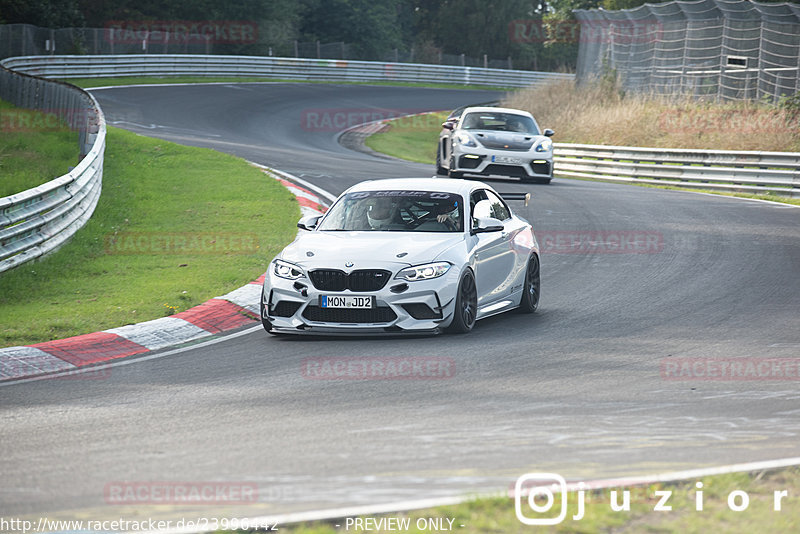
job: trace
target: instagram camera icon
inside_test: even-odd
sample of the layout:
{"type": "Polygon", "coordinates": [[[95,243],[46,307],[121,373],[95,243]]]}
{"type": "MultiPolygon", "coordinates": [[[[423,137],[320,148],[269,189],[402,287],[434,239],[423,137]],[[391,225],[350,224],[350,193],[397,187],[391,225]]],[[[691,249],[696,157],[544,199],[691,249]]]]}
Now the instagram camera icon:
{"type": "Polygon", "coordinates": [[[517,479],[514,492],[516,517],[519,521],[527,525],[555,525],[560,523],[566,518],[567,508],[567,487],[565,479],[560,475],[552,473],[529,473],[521,476],[517,479]],[[526,492],[528,506],[537,514],[545,514],[552,509],[555,502],[554,489],[560,493],[561,497],[560,513],[554,517],[527,517],[522,510],[522,501],[526,492]],[[540,502],[543,497],[544,502],[540,502]]]}

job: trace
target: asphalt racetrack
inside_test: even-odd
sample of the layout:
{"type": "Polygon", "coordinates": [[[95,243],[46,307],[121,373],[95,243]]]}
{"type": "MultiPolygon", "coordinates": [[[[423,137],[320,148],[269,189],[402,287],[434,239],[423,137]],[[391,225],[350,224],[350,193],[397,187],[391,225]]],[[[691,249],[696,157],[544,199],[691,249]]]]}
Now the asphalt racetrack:
{"type": "MultiPolygon", "coordinates": [[[[468,336],[367,338],[274,338],[257,328],[208,344],[114,368],[105,380],[46,380],[0,386],[0,439],[2,443],[0,505],[5,515],[103,518],[129,514],[176,518],[187,514],[252,516],[506,489],[526,471],[553,471],[570,479],[630,475],[797,456],[800,451],[800,392],[797,369],[800,346],[800,208],[707,195],[556,178],[550,186],[493,180],[499,191],[531,191],[534,196],[529,206],[511,205],[532,223],[543,246],[541,308],[534,316],[507,314],[481,321],[468,336]],[[119,507],[107,500],[108,487],[120,481],[210,481],[258,484],[258,503],[119,507]],[[307,358],[379,358],[430,357],[452,363],[452,372],[432,379],[322,380],[309,377],[303,366],[307,358]],[[719,370],[732,362],[744,366],[741,373],[719,370]],[[755,375],[745,371],[767,360],[755,375]]],[[[445,109],[498,99],[498,92],[401,87],[279,83],[118,88],[94,91],[110,124],[184,144],[210,147],[288,172],[336,194],[366,178],[432,176],[432,166],[381,159],[345,149],[336,142],[336,128],[307,118],[367,111],[445,109]]]]}

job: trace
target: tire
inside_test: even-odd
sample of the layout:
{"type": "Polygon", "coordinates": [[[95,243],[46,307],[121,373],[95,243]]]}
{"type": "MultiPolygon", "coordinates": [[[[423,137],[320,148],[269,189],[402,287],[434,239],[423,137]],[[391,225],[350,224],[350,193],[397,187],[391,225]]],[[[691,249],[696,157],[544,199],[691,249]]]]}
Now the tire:
{"type": "Polygon", "coordinates": [[[463,178],[463,174],[464,173],[451,170],[454,166],[455,168],[455,163],[454,158],[451,157],[450,162],[450,168],[447,172],[447,175],[451,178],[463,178]]]}
{"type": "Polygon", "coordinates": [[[540,295],[540,265],[538,256],[534,254],[529,260],[526,270],[520,305],[518,309],[519,313],[534,313],[538,307],[540,295]]]}
{"type": "Polygon", "coordinates": [[[442,176],[448,176],[448,170],[441,166],[441,154],[440,156],[441,149],[437,149],[436,162],[436,174],[442,176]]]}
{"type": "Polygon", "coordinates": [[[449,333],[462,334],[471,331],[476,321],[477,313],[477,290],[474,276],[471,269],[466,269],[462,276],[458,286],[453,320],[448,328],[449,333]]]}
{"type": "Polygon", "coordinates": [[[452,171],[448,171],[448,177],[456,179],[460,179],[463,178],[463,173],[459,172],[452,171]]]}

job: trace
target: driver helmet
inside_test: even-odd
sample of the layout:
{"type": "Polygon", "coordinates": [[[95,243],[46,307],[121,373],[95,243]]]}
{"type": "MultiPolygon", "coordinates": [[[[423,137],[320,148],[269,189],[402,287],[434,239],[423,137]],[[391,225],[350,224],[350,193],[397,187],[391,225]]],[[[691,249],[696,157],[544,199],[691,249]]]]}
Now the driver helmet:
{"type": "Polygon", "coordinates": [[[377,198],[370,207],[367,213],[367,217],[370,227],[374,229],[384,227],[390,224],[394,218],[395,208],[391,198],[377,198]]]}
{"type": "Polygon", "coordinates": [[[445,201],[437,203],[432,209],[432,210],[435,215],[439,215],[448,214],[452,212],[457,209],[458,204],[456,200],[450,199],[445,201]]]}
{"type": "Polygon", "coordinates": [[[512,117],[507,120],[507,126],[510,131],[521,132],[525,130],[522,120],[516,117],[512,117]]]}

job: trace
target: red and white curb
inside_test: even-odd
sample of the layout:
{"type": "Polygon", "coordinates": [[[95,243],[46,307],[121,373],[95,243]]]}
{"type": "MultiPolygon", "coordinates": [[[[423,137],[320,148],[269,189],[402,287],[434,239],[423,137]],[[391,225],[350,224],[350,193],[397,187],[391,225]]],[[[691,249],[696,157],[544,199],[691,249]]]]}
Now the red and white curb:
{"type": "MultiPolygon", "coordinates": [[[[225,295],[211,299],[204,303],[171,316],[83,335],[31,345],[0,348],[0,381],[26,378],[51,373],[75,370],[88,366],[182,344],[194,340],[251,325],[258,320],[260,296],[263,276],[225,295]]],[[[292,192],[300,205],[303,215],[318,214],[326,209],[327,201],[321,200],[320,195],[330,200],[331,195],[308,183],[306,188],[288,180],[304,182],[290,175],[257,165],[292,192]],[[311,188],[318,189],[319,194],[312,192],[311,188]]]]}

